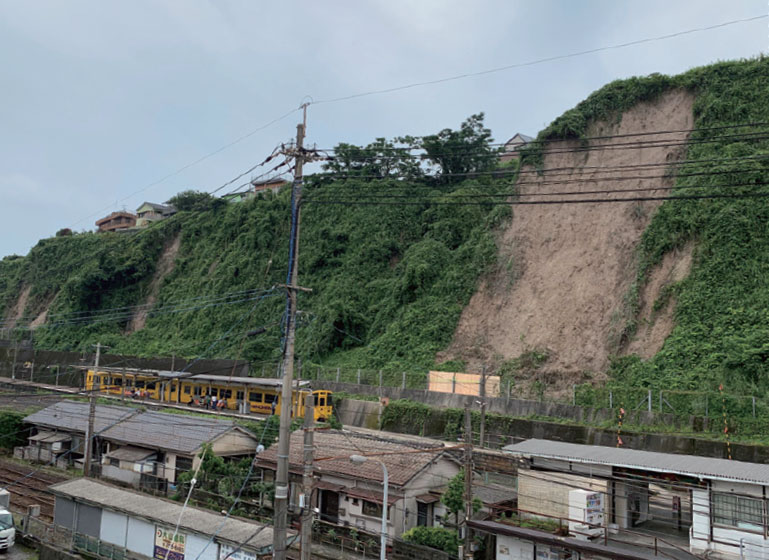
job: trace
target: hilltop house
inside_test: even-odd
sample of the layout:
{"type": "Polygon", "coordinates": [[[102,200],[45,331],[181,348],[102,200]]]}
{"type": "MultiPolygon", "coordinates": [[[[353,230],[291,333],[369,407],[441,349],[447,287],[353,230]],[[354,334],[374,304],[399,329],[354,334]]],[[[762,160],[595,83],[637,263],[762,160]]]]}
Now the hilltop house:
{"type": "Polygon", "coordinates": [[[124,211],[117,212],[113,212],[107,216],[95,222],[95,224],[98,228],[98,232],[107,232],[125,230],[136,226],[136,222],[137,216],[131,213],[124,211]]]}
{"type": "Polygon", "coordinates": [[[232,193],[223,196],[222,198],[228,202],[236,203],[244,201],[255,197],[256,195],[271,192],[276,195],[281,188],[288,184],[288,181],[277,177],[272,178],[259,181],[253,181],[249,190],[240,192],[232,193]]]}
{"type": "MultiPolygon", "coordinates": [[[[388,534],[393,538],[418,525],[431,526],[445,512],[439,496],[430,491],[444,486],[460,469],[459,463],[446,452],[424,443],[412,443],[338,430],[316,430],[314,435],[315,457],[334,458],[314,462],[313,470],[317,481],[312,499],[322,521],[349,527],[376,534],[381,532],[383,470],[379,460],[386,466],[389,475],[388,496],[388,534]],[[378,454],[362,464],[353,464],[350,459],[351,454],[361,455],[378,454]]],[[[297,513],[302,474],[303,434],[299,430],[291,435],[289,463],[290,484],[289,501],[291,510],[297,513]]],[[[277,446],[273,446],[257,456],[255,465],[260,468],[265,482],[273,482],[277,463],[277,446]]]]}
{"type": "Polygon", "coordinates": [[[171,205],[154,203],[145,201],[136,211],[137,216],[136,225],[138,227],[144,227],[153,222],[162,220],[176,213],[176,209],[171,205]]]}
{"type": "Polygon", "coordinates": [[[505,143],[503,148],[503,152],[500,157],[500,160],[503,164],[519,157],[520,149],[530,142],[534,141],[533,137],[519,133],[517,133],[505,143]]]}

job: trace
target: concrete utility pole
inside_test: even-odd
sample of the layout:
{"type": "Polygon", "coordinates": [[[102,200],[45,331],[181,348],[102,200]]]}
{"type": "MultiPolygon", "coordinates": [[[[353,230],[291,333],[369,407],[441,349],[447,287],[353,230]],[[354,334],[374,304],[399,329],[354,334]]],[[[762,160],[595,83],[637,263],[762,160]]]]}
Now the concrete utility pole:
{"type": "Polygon", "coordinates": [[[464,558],[473,558],[472,545],[472,539],[470,529],[468,523],[472,515],[473,508],[472,487],[473,470],[472,461],[472,452],[473,444],[472,425],[470,409],[466,405],[465,410],[465,449],[464,464],[465,486],[465,509],[464,532],[464,558]]]}
{"type": "Polygon", "coordinates": [[[305,103],[303,123],[297,126],[294,179],[292,187],[292,213],[291,234],[289,246],[289,283],[287,287],[289,303],[288,307],[286,346],[283,362],[283,371],[279,433],[274,503],[273,556],[274,560],[286,560],[286,535],[289,485],[288,476],[290,441],[290,432],[295,344],[297,284],[298,278],[298,250],[302,186],[303,147],[306,119],[306,105],[305,103]]]}
{"type": "Polygon", "coordinates": [[[96,344],[96,354],[95,358],[93,382],[91,390],[89,394],[89,406],[88,425],[85,444],[84,469],[84,476],[89,477],[92,475],[91,470],[91,464],[93,452],[94,426],[95,422],[96,404],[95,395],[97,387],[96,376],[99,366],[101,349],[102,347],[100,343],[96,344]]]}
{"type": "Polygon", "coordinates": [[[312,497],[313,491],[313,451],[314,429],[314,395],[308,394],[305,399],[304,438],[303,463],[304,467],[303,472],[303,504],[301,522],[301,537],[300,541],[301,549],[301,560],[311,560],[312,525],[313,517],[312,497]]]}
{"type": "Polygon", "coordinates": [[[480,384],[480,390],[481,408],[480,417],[479,440],[479,445],[482,449],[484,445],[485,433],[486,405],[486,366],[484,365],[482,369],[480,384]]]}

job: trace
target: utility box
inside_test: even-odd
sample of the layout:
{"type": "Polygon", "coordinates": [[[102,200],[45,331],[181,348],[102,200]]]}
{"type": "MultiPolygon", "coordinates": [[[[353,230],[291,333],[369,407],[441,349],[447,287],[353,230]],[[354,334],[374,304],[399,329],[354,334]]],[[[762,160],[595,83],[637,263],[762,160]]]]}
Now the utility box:
{"type": "Polygon", "coordinates": [[[0,507],[8,510],[10,503],[10,492],[6,489],[2,489],[0,492],[0,507]]]}
{"type": "Polygon", "coordinates": [[[599,492],[584,490],[573,490],[569,492],[569,531],[578,539],[585,540],[602,535],[604,530],[605,515],[604,508],[604,495],[599,492]]]}

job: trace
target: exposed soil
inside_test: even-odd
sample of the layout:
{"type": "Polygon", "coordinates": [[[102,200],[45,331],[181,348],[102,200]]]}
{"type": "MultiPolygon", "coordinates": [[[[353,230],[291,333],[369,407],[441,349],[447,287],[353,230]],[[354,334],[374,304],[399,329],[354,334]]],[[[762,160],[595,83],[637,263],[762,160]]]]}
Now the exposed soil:
{"type": "MultiPolygon", "coordinates": [[[[500,266],[483,280],[461,317],[451,346],[436,359],[465,359],[471,372],[483,364],[493,366],[534,349],[547,349],[549,359],[536,370],[539,377],[562,388],[583,380],[586,371],[599,374],[606,370],[610,356],[620,352],[624,342],[620,335],[629,317],[625,297],[637,275],[637,249],[640,237],[661,202],[656,201],[570,204],[514,206],[514,219],[498,240],[500,266]]],[[[557,153],[582,146],[577,140],[551,144],[545,154],[542,174],[522,174],[518,193],[584,192],[605,189],[632,191],[645,187],[672,186],[672,178],[661,178],[667,167],[645,167],[605,170],[611,167],[670,162],[683,156],[683,148],[667,146],[640,147],[617,146],[631,142],[686,140],[687,133],[592,140],[603,147],[584,151],[557,153]],[[605,181],[605,177],[628,177],[622,180],[605,181]]],[[[653,102],[642,103],[623,114],[620,121],[595,123],[588,135],[622,135],[659,130],[681,130],[693,127],[692,96],[684,91],[672,91],[653,102]]],[[[644,311],[651,318],[650,310],[667,281],[685,275],[690,266],[678,260],[691,261],[691,248],[688,255],[671,255],[651,276],[648,287],[643,291],[644,311]]],[[[672,329],[672,304],[669,312],[657,313],[652,331],[640,333],[632,343],[632,350],[648,356],[656,351],[672,329]]],[[[624,196],[663,196],[668,191],[654,190],[642,192],[603,194],[598,198],[620,198],[624,196]]],[[[597,198],[595,194],[544,196],[541,200],[597,198]]]]}
{"type": "Polygon", "coordinates": [[[16,326],[17,322],[23,317],[29,298],[31,290],[31,286],[27,285],[21,291],[18,298],[13,306],[9,310],[6,315],[4,322],[8,328],[12,328],[16,326]]]}
{"type": "Polygon", "coordinates": [[[629,354],[636,354],[645,359],[650,358],[660,351],[667,337],[673,329],[674,323],[675,298],[672,294],[665,296],[674,285],[688,276],[692,263],[694,247],[694,243],[690,242],[681,249],[670,252],[665,255],[661,263],[654,267],[650,272],[640,295],[640,309],[636,333],[624,353],[629,354]]]}
{"type": "Polygon", "coordinates": [[[175,266],[176,256],[179,250],[181,242],[181,235],[178,235],[165,245],[157,264],[156,270],[150,283],[147,295],[143,302],[141,303],[142,307],[136,311],[129,324],[127,330],[129,334],[145,328],[148,312],[156,302],[162,282],[166,276],[172,272],[175,266]]]}

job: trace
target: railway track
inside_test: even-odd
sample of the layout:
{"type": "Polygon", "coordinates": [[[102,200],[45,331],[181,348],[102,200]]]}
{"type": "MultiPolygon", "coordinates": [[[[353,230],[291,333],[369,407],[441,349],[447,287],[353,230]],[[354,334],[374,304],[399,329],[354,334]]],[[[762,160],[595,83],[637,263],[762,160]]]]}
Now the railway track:
{"type": "Polygon", "coordinates": [[[40,505],[40,517],[46,521],[52,521],[54,512],[54,497],[47,488],[53,484],[67,480],[67,477],[36,470],[36,467],[28,467],[0,459],[0,486],[7,487],[11,495],[10,504],[11,510],[24,515],[30,505],[40,505]]]}

